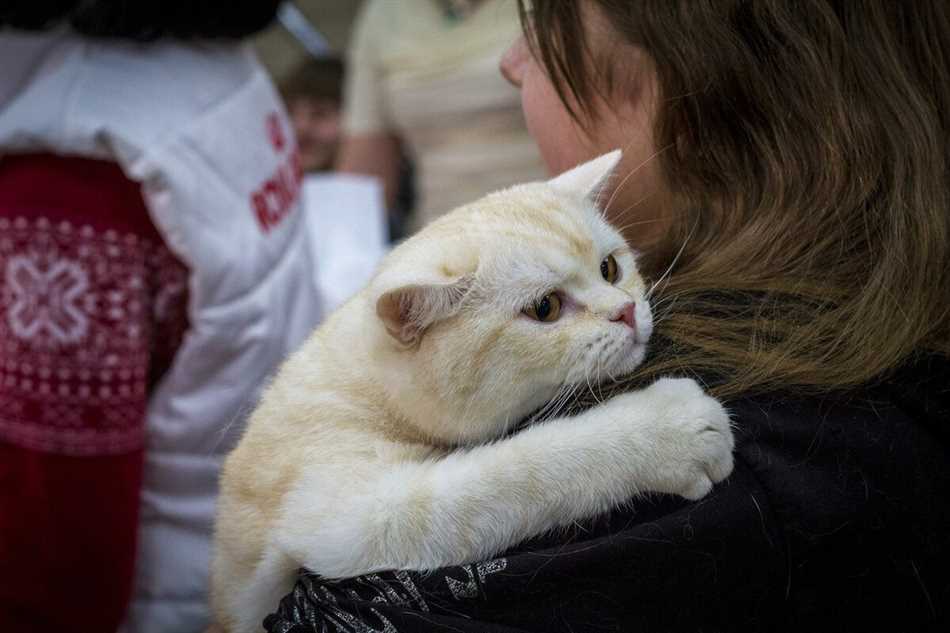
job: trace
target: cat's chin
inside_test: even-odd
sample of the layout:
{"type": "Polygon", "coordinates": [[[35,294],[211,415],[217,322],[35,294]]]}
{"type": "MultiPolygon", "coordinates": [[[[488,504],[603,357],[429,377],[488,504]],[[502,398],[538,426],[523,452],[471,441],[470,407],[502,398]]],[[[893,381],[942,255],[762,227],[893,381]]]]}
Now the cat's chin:
{"type": "Polygon", "coordinates": [[[619,378],[635,371],[643,362],[646,356],[647,345],[632,337],[630,343],[624,346],[614,361],[615,369],[609,373],[612,375],[619,378]]]}

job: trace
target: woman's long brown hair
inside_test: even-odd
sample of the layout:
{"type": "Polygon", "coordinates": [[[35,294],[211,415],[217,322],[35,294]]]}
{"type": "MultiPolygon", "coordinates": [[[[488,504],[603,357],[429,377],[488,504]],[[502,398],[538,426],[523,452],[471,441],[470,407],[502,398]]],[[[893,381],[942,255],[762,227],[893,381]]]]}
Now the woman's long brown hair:
{"type": "MultiPolygon", "coordinates": [[[[682,372],[718,377],[712,392],[725,397],[779,389],[810,393],[848,389],[886,376],[921,352],[950,353],[950,2],[945,0],[586,0],[587,9],[599,10],[623,41],[642,48],[650,57],[660,90],[654,144],[671,149],[660,154],[661,171],[676,200],[672,229],[643,262],[654,277],[670,269],[657,294],[657,333],[664,341],[639,378],[682,372]]],[[[579,0],[536,0],[529,13],[521,0],[524,27],[535,54],[553,78],[562,99],[582,125],[597,94],[616,99],[624,67],[622,53],[613,52],[608,64],[592,63],[606,43],[586,41],[579,0]]]]}

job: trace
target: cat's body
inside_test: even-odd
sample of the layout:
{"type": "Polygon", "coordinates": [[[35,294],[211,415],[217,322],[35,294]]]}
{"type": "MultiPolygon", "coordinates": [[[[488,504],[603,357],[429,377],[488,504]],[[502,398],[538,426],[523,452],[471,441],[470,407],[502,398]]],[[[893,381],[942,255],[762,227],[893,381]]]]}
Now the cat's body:
{"type": "Polygon", "coordinates": [[[628,372],[641,362],[652,322],[631,250],[585,198],[609,173],[618,158],[609,154],[548,183],[535,183],[500,192],[445,216],[396,249],[371,284],[333,315],[281,369],[251,419],[241,443],[228,458],[223,471],[213,575],[215,617],[231,632],[253,631],[291,587],[296,568],[306,567],[327,577],[345,577],[387,568],[429,569],[488,558],[535,534],[609,509],[641,491],[670,492],[698,499],[732,470],[732,438],[724,410],[689,380],[663,380],[644,390],[619,396],[575,418],[554,418],[506,437],[513,425],[563,392],[562,388],[628,372]]]}

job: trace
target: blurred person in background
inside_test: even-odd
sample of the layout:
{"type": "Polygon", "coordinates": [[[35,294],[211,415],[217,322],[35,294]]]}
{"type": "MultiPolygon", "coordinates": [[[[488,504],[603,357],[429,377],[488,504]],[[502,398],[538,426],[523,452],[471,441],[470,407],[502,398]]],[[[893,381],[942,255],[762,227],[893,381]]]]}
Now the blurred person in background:
{"type": "Polygon", "coordinates": [[[306,222],[316,259],[316,280],[324,309],[328,312],[340,305],[367,282],[387,249],[388,239],[387,220],[380,183],[374,176],[331,172],[339,146],[340,134],[341,98],[344,70],[341,60],[333,56],[308,56],[278,84],[296,134],[301,166],[304,172],[302,191],[307,218],[306,222]]]}
{"type": "Polygon", "coordinates": [[[333,57],[316,58],[308,57],[295,68],[286,79],[280,82],[280,90],[295,131],[302,169],[306,172],[320,172],[332,169],[339,149],[343,74],[343,65],[340,59],[333,57]]]}
{"type": "Polygon", "coordinates": [[[199,631],[206,626],[208,561],[219,464],[241,430],[240,420],[272,368],[309,332],[320,316],[310,242],[298,196],[302,170],[289,120],[268,77],[240,39],[270,23],[278,1],[242,0],[223,6],[215,3],[32,0],[0,8],[0,384],[0,631],[112,632],[120,628],[131,633],[199,631]]]}
{"type": "Polygon", "coordinates": [[[539,154],[525,127],[518,92],[498,75],[497,66],[502,53],[519,32],[516,4],[507,0],[415,0],[411,2],[368,0],[358,16],[348,56],[344,96],[343,139],[337,166],[340,171],[375,175],[383,182],[387,208],[394,208],[400,188],[401,159],[403,147],[413,163],[415,178],[415,202],[410,228],[417,228],[441,214],[493,190],[513,184],[543,178],[545,174],[539,154]]]}

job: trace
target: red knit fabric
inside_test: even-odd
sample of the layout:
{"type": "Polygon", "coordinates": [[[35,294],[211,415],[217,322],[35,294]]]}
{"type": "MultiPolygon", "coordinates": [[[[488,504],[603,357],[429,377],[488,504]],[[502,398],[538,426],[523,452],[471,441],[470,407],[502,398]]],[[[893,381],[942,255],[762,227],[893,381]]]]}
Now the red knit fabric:
{"type": "Polygon", "coordinates": [[[131,593],[139,506],[148,389],[171,361],[185,328],[186,270],[168,251],[150,220],[137,185],[126,178],[114,163],[78,158],[32,155],[0,158],[0,631],[55,631],[112,632],[119,625],[131,593]]]}

